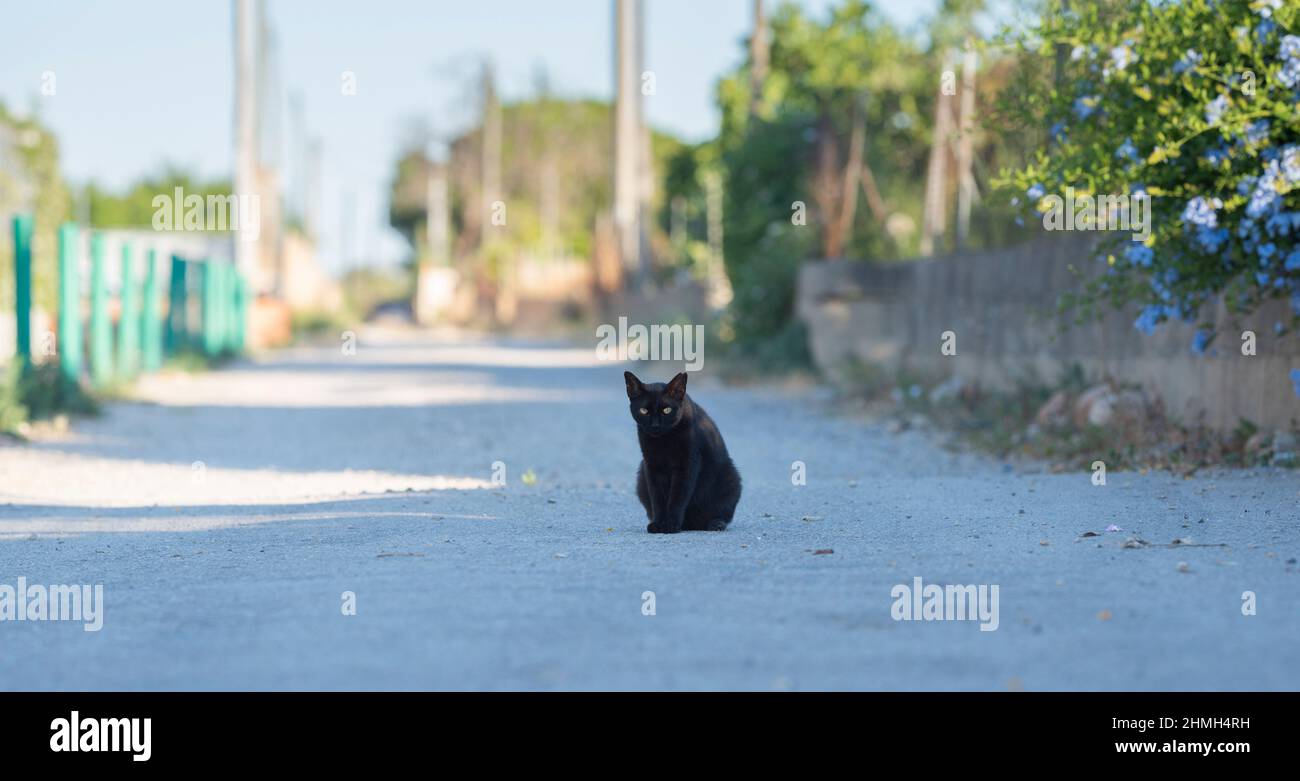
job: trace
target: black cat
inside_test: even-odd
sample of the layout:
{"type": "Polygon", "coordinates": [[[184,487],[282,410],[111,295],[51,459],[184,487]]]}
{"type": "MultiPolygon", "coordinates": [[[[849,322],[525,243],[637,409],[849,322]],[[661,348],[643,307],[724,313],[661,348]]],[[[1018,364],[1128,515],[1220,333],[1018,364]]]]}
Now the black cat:
{"type": "Polygon", "coordinates": [[[624,372],[632,416],[638,425],[638,438],[643,458],[637,477],[637,494],[651,521],[646,530],[651,533],[675,533],[685,530],[722,531],[730,523],[741,493],[741,478],[729,456],[721,434],[708,414],[686,394],[687,374],[679,373],[668,383],[644,384],[630,372],[624,372]]]}

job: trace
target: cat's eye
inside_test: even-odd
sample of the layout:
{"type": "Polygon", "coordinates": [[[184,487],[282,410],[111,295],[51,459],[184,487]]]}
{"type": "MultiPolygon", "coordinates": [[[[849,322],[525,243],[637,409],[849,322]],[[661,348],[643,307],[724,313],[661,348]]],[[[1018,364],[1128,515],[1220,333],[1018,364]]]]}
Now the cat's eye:
{"type": "Polygon", "coordinates": [[[640,414],[644,415],[648,414],[649,410],[645,408],[640,408],[639,411],[640,414]]]}
{"type": "Polygon", "coordinates": [[[663,407],[663,412],[666,416],[667,415],[672,413],[672,408],[670,407],[665,407],[664,409],[663,407]]]}

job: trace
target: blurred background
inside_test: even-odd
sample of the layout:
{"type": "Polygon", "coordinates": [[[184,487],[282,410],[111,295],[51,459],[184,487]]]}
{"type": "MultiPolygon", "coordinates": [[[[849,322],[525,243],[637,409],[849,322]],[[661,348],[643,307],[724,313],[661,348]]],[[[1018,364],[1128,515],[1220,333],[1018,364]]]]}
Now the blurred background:
{"type": "MultiPolygon", "coordinates": [[[[1143,4],[1049,0],[719,0],[704,8],[686,0],[594,0],[561,4],[384,2],[373,6],[236,0],[184,9],[160,2],[111,7],[85,2],[17,4],[7,14],[14,35],[0,60],[0,214],[16,239],[0,242],[0,311],[0,355],[49,364],[64,343],[64,378],[79,384],[87,351],[92,379],[102,387],[187,350],[199,359],[341,332],[366,320],[590,337],[594,322],[707,323],[710,351],[737,374],[815,370],[871,396],[948,399],[976,385],[1019,392],[1016,427],[1055,419],[1042,408],[1059,391],[1075,403],[1098,382],[1138,387],[1133,418],[1162,418],[1171,406],[1182,421],[1237,432],[1235,448],[1291,425],[1295,415],[1294,342],[1277,342],[1250,370],[1204,354],[1213,334],[1196,321],[1231,279],[1200,279],[1191,313],[1168,304],[1167,284],[1100,291],[1120,306],[1151,298],[1138,330],[1174,322],[1150,340],[1134,333],[1131,311],[1056,340],[1041,324],[1057,301],[1090,276],[1096,249],[1088,235],[1046,237],[1024,210],[1043,195],[1034,166],[1068,147],[1048,105],[1092,115],[1099,80],[1116,83],[1156,60],[1184,56],[1179,42],[1137,36],[1143,4]],[[202,198],[241,192],[259,197],[260,231],[254,242],[226,230],[157,231],[157,197],[174,193],[202,198]],[[938,335],[951,330],[981,347],[939,364],[938,335]],[[144,306],[124,290],[144,287],[144,306]],[[60,283],[61,261],[77,273],[60,283]]],[[[1234,11],[1270,58],[1295,13],[1272,0],[1240,0],[1234,11]]],[[[1109,183],[1132,189],[1140,175],[1098,180],[1104,150],[1059,164],[1055,184],[1102,192],[1109,183]]],[[[1260,339],[1283,339],[1294,321],[1283,302],[1258,301],[1260,339]]],[[[1258,287],[1274,299],[1295,289],[1290,261],[1258,287]]],[[[1148,98],[1129,127],[1158,127],[1170,106],[1148,98]]],[[[1167,223],[1193,192],[1184,192],[1156,214],[1167,223]]],[[[1123,150],[1134,143],[1118,126],[1102,138],[1123,150]]],[[[1211,12],[1196,0],[1183,4],[1189,19],[1211,12]]],[[[1287,228],[1279,260],[1295,245],[1287,228]]],[[[46,394],[74,394],[49,380],[46,394]]]]}
{"type": "MultiPolygon", "coordinates": [[[[857,157],[868,177],[860,213],[815,250],[844,256],[909,257],[935,245],[922,239],[923,206],[934,121],[936,73],[954,66],[953,48],[979,31],[980,3],[884,2],[859,19],[866,6],[811,0],[787,5],[736,0],[701,9],[686,1],[573,3],[553,8],[511,1],[482,5],[395,2],[360,14],[348,3],[303,8],[268,1],[188,8],[181,16],[165,2],[113,9],[86,3],[13,7],[12,29],[26,29],[0,62],[0,213],[36,212],[35,295],[38,309],[53,310],[53,227],[71,219],[90,229],[149,229],[157,193],[231,193],[239,165],[250,165],[263,210],[263,230],[255,252],[254,293],[284,302],[300,322],[372,315],[379,304],[407,303],[421,322],[448,320],[502,325],[589,312],[601,295],[687,289],[721,307],[730,297],[727,256],[748,264],[773,209],[788,224],[793,201],[807,201],[813,223],[829,205],[802,195],[804,171],[789,158],[790,146],[817,132],[849,138],[857,92],[868,133],[857,157]],[[862,57],[853,68],[822,74],[820,69],[844,57],[862,57]],[[241,106],[253,131],[249,139],[237,133],[241,106]],[[765,123],[761,136],[747,137],[750,115],[765,123]],[[729,171],[764,179],[761,192],[729,171]],[[491,204],[504,204],[502,224],[492,224],[491,204]]],[[[743,328],[779,331],[790,305],[776,278],[759,311],[744,311],[743,328]]],[[[961,164],[988,173],[1000,152],[990,141],[961,164]]],[[[970,239],[978,245],[1004,241],[1006,230],[980,229],[970,239]]],[[[954,169],[941,186],[951,189],[964,174],[954,169]]]]}

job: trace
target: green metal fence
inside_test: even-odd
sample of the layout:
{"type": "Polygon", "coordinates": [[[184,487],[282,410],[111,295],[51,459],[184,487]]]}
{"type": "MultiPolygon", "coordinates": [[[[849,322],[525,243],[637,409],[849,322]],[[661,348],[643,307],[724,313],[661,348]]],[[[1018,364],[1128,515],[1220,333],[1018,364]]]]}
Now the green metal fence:
{"type": "MultiPolygon", "coordinates": [[[[243,353],[248,311],[247,283],[230,262],[214,258],[191,259],[172,255],[168,269],[160,268],[161,257],[153,247],[139,255],[139,242],[122,240],[117,286],[111,286],[107,235],[92,231],[89,240],[89,290],[84,292],[81,283],[81,230],[70,222],[58,230],[58,278],[57,361],[65,378],[78,383],[86,373],[92,385],[100,388],[160,369],[169,355],[193,350],[209,357],[243,353]],[[160,298],[163,275],[169,280],[166,301],[160,298]],[[85,308],[89,313],[88,321],[82,322],[85,308]]],[[[12,234],[15,261],[17,358],[31,365],[33,340],[30,328],[32,303],[31,254],[33,227],[31,216],[19,215],[13,219],[12,234]]]]}

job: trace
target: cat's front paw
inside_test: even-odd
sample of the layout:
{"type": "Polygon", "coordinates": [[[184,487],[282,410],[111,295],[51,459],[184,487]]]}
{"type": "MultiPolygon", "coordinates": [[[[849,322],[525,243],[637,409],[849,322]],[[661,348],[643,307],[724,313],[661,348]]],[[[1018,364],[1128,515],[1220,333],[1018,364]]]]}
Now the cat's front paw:
{"type": "Polygon", "coordinates": [[[681,531],[681,527],[673,525],[667,522],[652,522],[647,527],[647,532],[654,534],[674,534],[681,531]]]}

